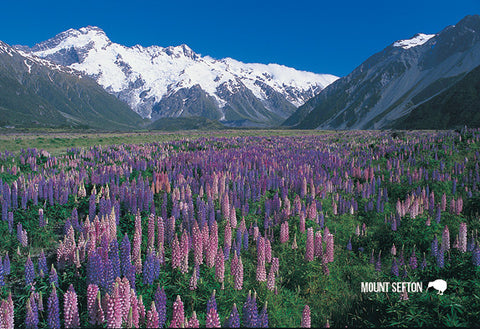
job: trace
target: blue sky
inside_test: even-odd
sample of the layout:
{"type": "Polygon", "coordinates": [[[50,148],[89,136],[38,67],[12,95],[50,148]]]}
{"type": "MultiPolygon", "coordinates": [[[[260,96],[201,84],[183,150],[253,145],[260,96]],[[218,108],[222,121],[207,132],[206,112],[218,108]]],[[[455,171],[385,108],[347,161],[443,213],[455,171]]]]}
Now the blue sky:
{"type": "Polygon", "coordinates": [[[437,33],[445,27],[456,23],[468,14],[480,14],[480,0],[410,0],[394,1],[376,0],[372,1],[344,0],[324,1],[320,0],[266,1],[259,0],[221,1],[159,0],[109,1],[3,1],[0,13],[0,40],[12,44],[22,44],[31,46],[69,28],[78,28],[89,25],[99,26],[105,31],[112,41],[129,46],[137,44],[167,46],[185,43],[198,53],[216,58],[231,57],[244,62],[276,63],[318,73],[328,73],[342,76],[346,75],[367,58],[397,40],[410,38],[417,33],[437,33]]]}

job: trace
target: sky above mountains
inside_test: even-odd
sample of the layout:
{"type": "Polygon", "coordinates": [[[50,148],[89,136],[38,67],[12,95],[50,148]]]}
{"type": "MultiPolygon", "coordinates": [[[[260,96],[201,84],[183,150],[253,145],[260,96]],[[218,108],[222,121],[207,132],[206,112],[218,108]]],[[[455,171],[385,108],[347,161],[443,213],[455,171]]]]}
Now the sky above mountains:
{"type": "Polygon", "coordinates": [[[304,0],[286,1],[282,0],[202,1],[195,0],[171,1],[158,0],[114,1],[86,0],[79,2],[45,0],[47,1],[10,1],[3,3],[0,18],[0,39],[12,45],[17,44],[32,46],[70,28],[77,28],[92,25],[102,28],[113,42],[129,46],[137,44],[144,46],[156,45],[165,47],[186,44],[198,53],[216,58],[230,57],[247,63],[277,63],[301,70],[345,76],[370,56],[397,40],[411,38],[417,33],[433,34],[439,32],[447,26],[455,24],[466,15],[480,14],[480,0],[404,0],[397,2],[380,0],[364,1],[351,0],[335,1],[304,0]]]}

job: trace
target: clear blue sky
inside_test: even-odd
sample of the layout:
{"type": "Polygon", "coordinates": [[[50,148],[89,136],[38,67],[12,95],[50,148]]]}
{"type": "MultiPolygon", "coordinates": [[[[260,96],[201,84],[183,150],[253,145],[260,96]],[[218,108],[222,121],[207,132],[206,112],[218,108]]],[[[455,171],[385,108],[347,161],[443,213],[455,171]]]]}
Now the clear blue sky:
{"type": "Polygon", "coordinates": [[[480,0],[403,0],[399,1],[379,0],[294,0],[290,1],[276,0],[201,1],[179,0],[146,0],[126,1],[122,0],[44,1],[3,1],[0,13],[0,40],[12,44],[33,45],[67,29],[93,25],[102,27],[113,42],[131,46],[137,44],[167,46],[185,43],[198,53],[216,58],[231,57],[244,62],[277,63],[317,73],[328,73],[342,76],[346,75],[367,58],[397,40],[409,38],[418,33],[437,33],[445,27],[456,23],[468,14],[480,14],[480,0]]]}

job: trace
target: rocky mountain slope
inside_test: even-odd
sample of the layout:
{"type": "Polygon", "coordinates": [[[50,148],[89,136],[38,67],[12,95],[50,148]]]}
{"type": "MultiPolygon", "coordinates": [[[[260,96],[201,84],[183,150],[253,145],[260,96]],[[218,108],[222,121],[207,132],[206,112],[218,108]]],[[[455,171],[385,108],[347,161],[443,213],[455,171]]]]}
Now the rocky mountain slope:
{"type": "Polygon", "coordinates": [[[340,129],[376,129],[388,127],[420,105],[446,90],[461,79],[480,64],[480,15],[466,16],[459,23],[433,35],[419,34],[408,40],[401,40],[393,43],[382,51],[370,57],[350,74],[334,82],[319,94],[308,101],[283,123],[283,125],[297,128],[340,129]]]}
{"type": "Polygon", "coordinates": [[[25,127],[59,127],[92,128],[106,130],[128,130],[142,126],[143,122],[142,118],[131,110],[127,105],[108,93],[92,79],[77,71],[36,57],[8,45],[0,41],[0,126],[25,127]]]}

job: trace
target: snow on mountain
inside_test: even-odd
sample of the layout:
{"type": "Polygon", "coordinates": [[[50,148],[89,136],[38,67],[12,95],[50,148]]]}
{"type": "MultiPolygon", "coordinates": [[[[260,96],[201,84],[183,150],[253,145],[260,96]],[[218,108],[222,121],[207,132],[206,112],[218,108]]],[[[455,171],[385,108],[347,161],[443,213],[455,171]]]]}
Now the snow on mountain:
{"type": "Polygon", "coordinates": [[[418,46],[422,45],[432,38],[436,36],[436,34],[429,34],[417,33],[413,38],[405,40],[400,40],[394,43],[393,46],[396,47],[401,47],[405,49],[407,49],[418,46]]]}
{"type": "MultiPolygon", "coordinates": [[[[331,75],[306,72],[276,64],[248,64],[229,58],[219,60],[197,54],[186,45],[165,48],[157,46],[143,47],[139,45],[128,47],[111,42],[102,29],[89,26],[78,30],[72,29],[61,33],[55,37],[34,46],[31,50],[34,55],[45,58],[85,73],[92,77],[109,92],[116,95],[129,104],[132,109],[144,117],[178,116],[183,113],[182,105],[174,105],[170,102],[165,103],[167,98],[198,86],[207,96],[207,100],[216,103],[219,119],[228,119],[228,111],[236,111],[236,116],[230,114],[230,118],[258,116],[257,119],[271,113],[284,118],[339,77],[331,75]],[[265,107],[263,115],[253,113],[251,107],[258,111],[259,105],[252,99],[251,94],[265,107]],[[156,112],[163,98],[164,108],[156,112]],[[276,108],[279,103],[284,107],[281,111],[276,108]],[[238,100],[240,94],[249,99],[238,100]],[[236,95],[236,104],[233,99],[232,95],[236,95]]],[[[187,93],[183,103],[190,97],[187,93]]]]}

